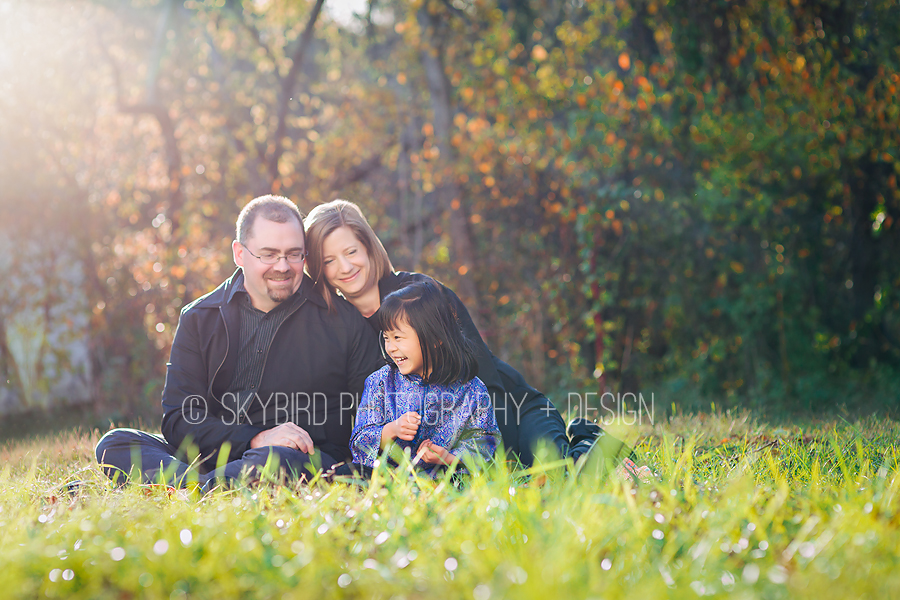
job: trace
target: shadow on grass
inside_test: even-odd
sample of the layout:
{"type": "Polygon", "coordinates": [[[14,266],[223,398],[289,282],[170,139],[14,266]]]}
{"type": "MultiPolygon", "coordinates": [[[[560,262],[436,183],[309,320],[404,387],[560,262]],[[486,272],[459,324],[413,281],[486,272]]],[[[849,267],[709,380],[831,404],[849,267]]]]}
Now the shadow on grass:
{"type": "Polygon", "coordinates": [[[98,430],[101,435],[112,427],[133,427],[148,430],[158,430],[161,416],[159,405],[140,406],[127,415],[117,415],[111,416],[98,414],[93,405],[87,405],[61,407],[45,410],[40,409],[4,416],[0,424],[0,445],[7,445],[13,443],[75,430],[87,431],[98,430]]]}

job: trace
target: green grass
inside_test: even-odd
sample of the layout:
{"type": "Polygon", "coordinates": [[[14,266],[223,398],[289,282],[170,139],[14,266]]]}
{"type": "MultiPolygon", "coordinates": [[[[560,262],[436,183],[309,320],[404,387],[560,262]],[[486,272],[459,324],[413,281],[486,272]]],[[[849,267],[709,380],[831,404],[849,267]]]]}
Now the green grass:
{"type": "Polygon", "coordinates": [[[385,472],[366,490],[342,484],[288,487],[269,485],[200,498],[196,493],[169,493],[163,488],[112,489],[92,465],[92,446],[99,434],[65,433],[7,445],[0,453],[4,467],[0,476],[0,595],[5,597],[122,598],[273,598],[377,597],[382,598],[602,598],[709,597],[814,598],[900,598],[900,480],[898,470],[900,423],[887,419],[808,423],[806,427],[774,428],[742,414],[680,416],[636,430],[638,456],[660,474],[658,482],[634,489],[620,481],[564,477],[555,469],[527,480],[501,466],[458,489],[446,482],[414,481],[385,472]],[[57,491],[70,478],[84,479],[88,486],[73,498],[57,491]]]}

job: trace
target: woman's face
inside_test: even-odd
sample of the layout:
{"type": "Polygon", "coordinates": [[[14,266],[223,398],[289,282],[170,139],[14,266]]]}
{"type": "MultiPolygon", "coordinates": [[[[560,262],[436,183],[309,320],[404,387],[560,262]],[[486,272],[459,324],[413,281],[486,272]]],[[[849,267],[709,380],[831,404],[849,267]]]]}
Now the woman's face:
{"type": "Polygon", "coordinates": [[[323,264],[323,272],[328,284],[341,293],[344,297],[349,299],[360,296],[369,290],[370,282],[371,263],[366,249],[350,228],[343,226],[335,230],[325,238],[322,246],[323,264]]]}

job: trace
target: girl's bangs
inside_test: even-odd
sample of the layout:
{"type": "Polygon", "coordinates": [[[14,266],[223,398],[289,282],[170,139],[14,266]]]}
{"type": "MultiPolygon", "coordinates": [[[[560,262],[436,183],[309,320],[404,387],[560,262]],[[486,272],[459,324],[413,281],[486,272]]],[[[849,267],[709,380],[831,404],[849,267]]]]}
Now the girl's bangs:
{"type": "Polygon", "coordinates": [[[378,313],[378,319],[376,324],[379,330],[383,332],[396,330],[401,323],[409,324],[409,320],[402,302],[390,302],[383,304],[378,313]]]}

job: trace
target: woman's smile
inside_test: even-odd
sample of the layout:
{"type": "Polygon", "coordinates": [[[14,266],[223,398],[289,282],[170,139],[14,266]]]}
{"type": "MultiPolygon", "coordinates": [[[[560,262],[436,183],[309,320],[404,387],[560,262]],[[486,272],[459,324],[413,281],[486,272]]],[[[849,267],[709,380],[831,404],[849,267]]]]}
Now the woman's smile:
{"type": "Polygon", "coordinates": [[[341,278],[341,282],[348,283],[356,279],[356,278],[362,270],[357,270],[356,272],[349,276],[341,278]]]}

